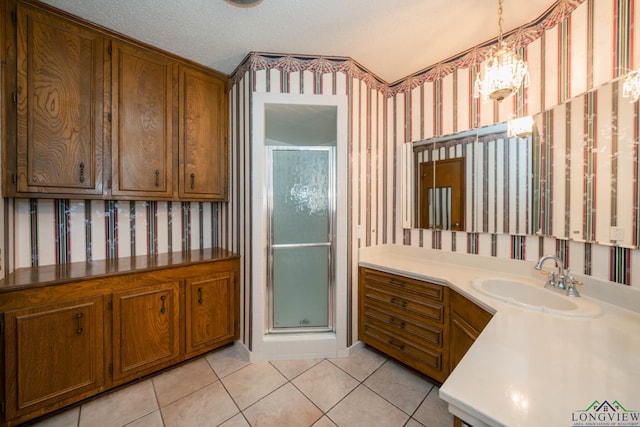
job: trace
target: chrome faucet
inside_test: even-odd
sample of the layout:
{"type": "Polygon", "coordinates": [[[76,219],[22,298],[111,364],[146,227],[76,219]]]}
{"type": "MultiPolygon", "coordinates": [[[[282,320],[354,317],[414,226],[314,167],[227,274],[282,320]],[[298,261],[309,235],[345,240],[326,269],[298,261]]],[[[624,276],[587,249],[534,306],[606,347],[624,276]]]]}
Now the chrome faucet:
{"type": "Polygon", "coordinates": [[[580,295],[576,288],[576,285],[582,285],[582,282],[571,277],[569,273],[569,269],[564,269],[564,264],[561,258],[555,255],[545,255],[539,259],[535,267],[536,270],[541,270],[544,262],[548,260],[554,260],[558,269],[557,273],[553,272],[549,273],[549,276],[545,285],[546,288],[565,290],[567,295],[573,297],[579,297],[580,295]]]}

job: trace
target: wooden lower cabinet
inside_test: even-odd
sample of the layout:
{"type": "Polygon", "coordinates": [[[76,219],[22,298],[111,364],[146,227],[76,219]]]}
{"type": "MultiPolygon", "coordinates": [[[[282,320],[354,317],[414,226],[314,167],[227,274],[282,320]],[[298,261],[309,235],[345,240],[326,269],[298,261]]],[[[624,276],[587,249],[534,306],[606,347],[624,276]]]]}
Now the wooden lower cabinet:
{"type": "Polygon", "coordinates": [[[103,301],[102,294],[69,301],[10,311],[4,314],[5,327],[6,411],[6,419],[38,411],[55,402],[65,401],[70,397],[87,396],[100,389],[105,381],[103,365],[103,301]]]}
{"type": "Polygon", "coordinates": [[[440,382],[444,381],[448,374],[448,356],[446,352],[448,289],[442,286],[366,268],[360,268],[359,283],[359,302],[360,306],[359,327],[360,340],[440,382]]]}
{"type": "Polygon", "coordinates": [[[113,379],[118,380],[129,377],[136,377],[154,368],[167,365],[174,361],[179,355],[179,282],[171,282],[116,292],[113,295],[113,379]]]}
{"type": "Polygon", "coordinates": [[[235,308],[235,295],[234,291],[235,281],[233,271],[229,271],[186,280],[186,285],[185,289],[186,295],[185,301],[187,305],[185,324],[186,328],[185,344],[187,354],[197,353],[219,342],[231,340],[238,329],[234,314],[235,308]]]}
{"type": "Polygon", "coordinates": [[[454,291],[450,291],[450,302],[451,306],[450,311],[450,372],[454,369],[478,337],[482,331],[492,318],[492,315],[465,297],[454,291]]]}
{"type": "Polygon", "coordinates": [[[359,336],[360,340],[411,367],[442,383],[459,362],[492,317],[488,312],[457,292],[447,287],[368,268],[359,267],[359,336]]]}
{"type": "MultiPolygon", "coordinates": [[[[4,281],[0,281],[0,366],[0,426],[14,426],[133,380],[232,342],[239,338],[239,257],[224,250],[224,260],[188,261],[183,266],[173,261],[167,268],[125,268],[120,272],[71,281],[61,277],[58,283],[20,287],[7,291],[3,289],[4,281]]],[[[26,272],[26,277],[43,277],[42,270],[26,272]]],[[[93,264],[86,271],[101,270],[93,264]]],[[[136,265],[126,260],[121,260],[122,265],[136,265]]],[[[55,273],[66,270],[62,268],[52,268],[55,273]]],[[[206,256],[195,250],[195,256],[206,256]]]]}

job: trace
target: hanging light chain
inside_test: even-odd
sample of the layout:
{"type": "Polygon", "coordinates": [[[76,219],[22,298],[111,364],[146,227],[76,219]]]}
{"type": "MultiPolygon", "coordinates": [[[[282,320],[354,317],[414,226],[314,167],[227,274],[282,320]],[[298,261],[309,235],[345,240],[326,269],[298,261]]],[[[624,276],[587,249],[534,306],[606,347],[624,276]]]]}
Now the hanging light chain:
{"type": "Polygon", "coordinates": [[[503,1],[499,0],[498,3],[498,45],[499,47],[502,43],[503,25],[503,19],[502,15],[503,13],[503,9],[502,5],[503,1]]]}

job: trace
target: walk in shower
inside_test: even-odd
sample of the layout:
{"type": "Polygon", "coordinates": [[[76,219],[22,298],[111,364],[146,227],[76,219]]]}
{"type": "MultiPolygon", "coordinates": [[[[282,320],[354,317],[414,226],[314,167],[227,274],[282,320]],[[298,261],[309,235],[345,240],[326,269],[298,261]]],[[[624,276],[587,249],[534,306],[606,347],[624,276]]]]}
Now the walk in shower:
{"type": "Polygon", "coordinates": [[[346,97],[255,93],[253,107],[252,172],[253,176],[252,309],[252,360],[290,357],[336,357],[346,352],[346,323],[350,313],[347,307],[347,202],[346,97]]]}

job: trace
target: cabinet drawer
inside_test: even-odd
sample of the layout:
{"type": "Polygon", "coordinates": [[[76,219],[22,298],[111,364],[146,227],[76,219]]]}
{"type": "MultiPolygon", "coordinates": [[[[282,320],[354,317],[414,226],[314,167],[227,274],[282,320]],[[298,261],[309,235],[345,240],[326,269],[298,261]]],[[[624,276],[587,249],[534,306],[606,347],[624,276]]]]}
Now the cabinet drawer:
{"type": "Polygon", "coordinates": [[[400,292],[407,291],[418,294],[434,301],[444,301],[444,287],[419,280],[398,276],[393,274],[367,269],[363,269],[364,277],[364,281],[367,286],[374,286],[380,288],[385,288],[397,294],[400,292]]]}
{"type": "Polygon", "coordinates": [[[422,322],[406,316],[398,316],[394,313],[390,313],[381,309],[373,304],[365,304],[364,311],[364,322],[378,329],[386,329],[389,333],[400,336],[404,338],[426,346],[433,346],[442,347],[443,343],[443,329],[439,327],[422,322]]]}
{"type": "Polygon", "coordinates": [[[434,372],[441,372],[443,367],[443,357],[440,351],[426,347],[420,346],[413,342],[397,334],[391,333],[374,325],[365,323],[362,333],[363,341],[409,365],[430,375],[439,380],[442,378],[438,375],[434,375],[434,372]]]}
{"type": "Polygon", "coordinates": [[[466,321],[469,325],[475,329],[478,333],[482,331],[492,318],[492,314],[491,314],[473,302],[456,292],[451,292],[450,301],[451,311],[459,316],[466,321]]]}
{"type": "Polygon", "coordinates": [[[444,307],[442,303],[437,303],[430,299],[423,296],[409,293],[404,293],[401,295],[391,289],[380,288],[371,286],[366,282],[364,292],[364,304],[377,303],[386,310],[391,310],[416,316],[420,316],[439,323],[444,323],[444,307]]]}

